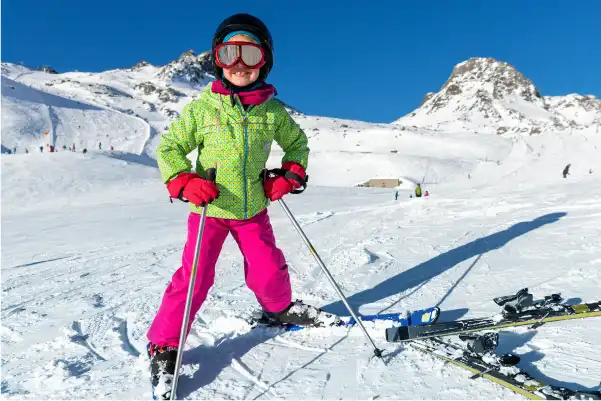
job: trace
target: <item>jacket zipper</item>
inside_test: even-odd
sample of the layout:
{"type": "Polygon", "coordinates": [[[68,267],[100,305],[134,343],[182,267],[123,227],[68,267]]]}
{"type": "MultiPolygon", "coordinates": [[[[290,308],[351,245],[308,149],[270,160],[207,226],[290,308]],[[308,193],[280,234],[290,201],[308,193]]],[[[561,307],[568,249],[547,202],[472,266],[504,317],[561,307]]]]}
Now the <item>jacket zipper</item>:
{"type": "Polygon", "coordinates": [[[247,117],[246,112],[243,116],[243,122],[245,141],[245,155],[243,172],[244,178],[244,189],[245,193],[244,210],[244,217],[245,221],[248,217],[247,215],[248,209],[248,186],[246,174],[247,161],[248,157],[248,138],[247,121],[247,117]]]}
{"type": "Polygon", "coordinates": [[[237,105],[240,112],[243,118],[244,141],[245,143],[245,152],[243,168],[244,193],[244,220],[248,219],[248,186],[246,174],[247,161],[248,157],[248,140],[247,119],[247,115],[250,110],[246,111],[244,109],[241,105],[241,101],[237,95],[237,105]]]}

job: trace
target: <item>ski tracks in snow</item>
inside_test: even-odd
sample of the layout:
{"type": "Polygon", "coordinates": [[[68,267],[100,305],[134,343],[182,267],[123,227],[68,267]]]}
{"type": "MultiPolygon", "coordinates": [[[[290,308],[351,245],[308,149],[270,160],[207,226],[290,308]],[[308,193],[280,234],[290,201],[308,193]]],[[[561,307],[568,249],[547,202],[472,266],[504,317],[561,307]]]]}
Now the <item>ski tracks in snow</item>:
{"type": "Polygon", "coordinates": [[[268,384],[263,382],[257,377],[253,375],[249,368],[244,365],[240,360],[234,359],[232,362],[231,367],[239,373],[245,378],[253,383],[258,387],[266,392],[268,392],[278,399],[283,398],[268,384]]]}
{"type": "MultiPolygon", "coordinates": [[[[491,298],[528,286],[536,296],[561,291],[565,297],[581,297],[586,300],[598,294],[599,265],[598,235],[600,187],[591,185],[586,197],[575,197],[551,185],[546,193],[535,189],[473,192],[459,190],[443,198],[418,199],[366,204],[366,193],[341,192],[341,208],[297,216],[312,243],[344,291],[364,313],[413,310],[441,303],[444,311],[459,307],[479,315],[498,311],[491,298]]],[[[67,221],[62,213],[47,218],[41,226],[53,229],[40,234],[39,218],[23,219],[24,230],[17,238],[3,237],[3,260],[9,267],[2,267],[2,396],[28,399],[55,398],[149,399],[150,393],[146,352],[146,333],[171,275],[178,265],[184,232],[179,227],[157,242],[148,229],[141,229],[125,243],[101,242],[86,243],[75,235],[67,236],[78,224],[98,228],[98,238],[116,230],[115,219],[107,223],[97,215],[117,213],[114,208],[100,204],[76,213],[67,221]],[[66,238],[76,253],[67,248],[45,254],[20,240],[26,235],[43,244],[45,237],[66,238]]],[[[218,265],[216,282],[191,331],[184,356],[182,383],[186,398],[308,399],[357,398],[510,398],[516,396],[484,380],[469,380],[469,374],[411,349],[383,342],[382,328],[368,326],[378,344],[389,352],[388,367],[368,360],[372,352],[358,328],[262,334],[249,332],[240,316],[256,307],[253,293],[245,287],[241,256],[235,244],[227,243],[218,265]],[[228,323],[219,326],[219,317],[228,323]]],[[[598,340],[601,336],[595,321],[543,325],[534,335],[506,336],[507,351],[521,354],[526,367],[535,369],[541,379],[591,388],[601,376],[598,340]]],[[[275,217],[278,242],[284,248],[293,276],[294,295],[318,306],[339,300],[284,214],[275,217]]],[[[147,210],[128,209],[122,220],[133,226],[150,217],[147,210]]],[[[173,212],[157,209],[156,216],[173,212]]]]}

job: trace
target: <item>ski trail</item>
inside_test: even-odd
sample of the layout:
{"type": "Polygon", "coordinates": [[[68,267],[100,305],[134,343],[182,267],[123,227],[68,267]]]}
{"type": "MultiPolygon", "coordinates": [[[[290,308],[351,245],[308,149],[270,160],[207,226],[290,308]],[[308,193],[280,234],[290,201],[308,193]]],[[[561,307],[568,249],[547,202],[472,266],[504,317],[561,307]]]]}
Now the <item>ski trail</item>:
{"type": "Polygon", "coordinates": [[[33,73],[33,71],[27,71],[25,72],[19,73],[18,75],[13,78],[13,80],[25,85],[28,85],[24,82],[18,80],[23,76],[28,75],[32,75],[33,73]]]}
{"type": "MultiPolygon", "coordinates": [[[[278,384],[283,382],[292,377],[295,373],[300,371],[304,369],[315,362],[326,353],[320,353],[310,360],[299,367],[289,372],[283,377],[276,381],[271,384],[268,389],[264,390],[263,393],[257,395],[254,400],[258,399],[263,395],[271,388],[278,384]]],[[[342,343],[349,336],[347,335],[337,341],[328,347],[328,351],[333,349],[337,345],[342,343]]],[[[323,390],[325,391],[325,386],[323,390]]]]}
{"type": "Polygon", "coordinates": [[[76,334],[70,337],[70,340],[75,343],[81,345],[90,351],[90,353],[96,357],[100,361],[106,361],[107,359],[100,355],[94,347],[88,342],[89,335],[83,334],[80,321],[74,321],[71,327],[76,333],[76,334]]]}
{"type": "Polygon", "coordinates": [[[153,127],[145,120],[139,117],[135,116],[136,117],[140,119],[146,125],[147,131],[147,137],[144,141],[141,148],[140,154],[145,154],[149,155],[151,153],[149,150],[153,140],[157,135],[157,130],[153,127]]]}
{"type": "Polygon", "coordinates": [[[233,359],[231,363],[232,368],[242,375],[244,377],[255,384],[255,385],[263,390],[265,395],[265,391],[271,393],[273,396],[279,399],[283,398],[269,385],[263,382],[254,376],[251,372],[241,361],[237,359],[233,359]]]}
{"type": "Polygon", "coordinates": [[[45,105],[42,96],[38,96],[40,97],[40,102],[46,110],[46,130],[48,131],[48,135],[43,135],[43,140],[45,141],[45,145],[50,145],[55,146],[55,122],[53,119],[52,105],[45,105]]]}
{"type": "Polygon", "coordinates": [[[121,348],[132,356],[136,358],[140,357],[140,352],[136,348],[129,340],[131,331],[128,328],[127,319],[120,319],[115,317],[115,321],[118,323],[117,327],[113,327],[113,331],[117,333],[121,342],[121,348]]]}
{"type": "Polygon", "coordinates": [[[307,226],[327,219],[334,216],[336,213],[329,211],[323,212],[317,212],[307,215],[303,215],[298,217],[298,223],[302,226],[307,226]]]}
{"type": "Polygon", "coordinates": [[[21,268],[26,267],[30,267],[36,265],[42,264],[65,259],[68,259],[68,261],[76,259],[81,257],[75,257],[71,255],[66,255],[68,256],[54,257],[54,258],[37,261],[26,263],[21,264],[8,267],[3,267],[3,269],[7,270],[21,268]]]}
{"type": "Polygon", "coordinates": [[[59,121],[60,121],[56,113],[51,105],[47,105],[49,120],[51,127],[49,135],[51,136],[51,145],[54,147],[55,151],[58,151],[57,147],[58,129],[59,121]]]}
{"type": "Polygon", "coordinates": [[[325,353],[329,350],[322,348],[312,347],[299,344],[291,341],[285,340],[281,337],[277,337],[272,340],[265,343],[271,345],[287,347],[307,351],[319,353],[325,353]]]}
{"type": "Polygon", "coordinates": [[[321,393],[321,395],[320,399],[323,400],[325,396],[325,392],[329,382],[331,378],[331,373],[328,371],[325,378],[321,393]]]}

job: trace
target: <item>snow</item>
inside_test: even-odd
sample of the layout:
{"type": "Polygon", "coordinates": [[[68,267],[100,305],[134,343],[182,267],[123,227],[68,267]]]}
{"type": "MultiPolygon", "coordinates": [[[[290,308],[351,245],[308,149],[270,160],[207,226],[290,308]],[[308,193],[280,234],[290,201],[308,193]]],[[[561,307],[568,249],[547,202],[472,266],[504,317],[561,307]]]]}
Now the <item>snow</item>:
{"type": "MultiPolygon", "coordinates": [[[[593,125],[570,132],[550,130],[539,136],[473,134],[460,129],[441,131],[301,115],[294,116],[310,137],[309,189],[303,194],[285,200],[351,303],[361,314],[403,312],[437,305],[442,309],[440,321],[498,314],[499,308],[491,299],[526,287],[537,297],[559,292],[570,301],[599,301],[601,276],[600,228],[601,224],[601,138],[593,125]],[[376,176],[402,178],[398,201],[394,201],[394,189],[352,187],[376,176]],[[409,199],[414,184],[422,181],[429,198],[409,199]],[[572,163],[569,178],[562,179],[561,172],[566,164],[572,163]]],[[[92,96],[89,91],[62,90],[39,83],[68,77],[97,84],[112,76],[112,87],[134,96],[134,84],[154,79],[161,67],[148,66],[105,72],[99,77],[81,73],[52,75],[3,64],[2,147],[45,144],[39,130],[45,128],[48,105],[55,110],[65,141],[80,138],[91,150],[85,154],[77,152],[1,154],[1,239],[1,346],[2,396],[13,399],[147,399],[151,396],[145,336],[169,279],[179,265],[186,232],[187,204],[169,202],[152,154],[161,124],[169,122],[156,113],[146,120],[139,98],[92,96]],[[115,142],[116,151],[98,151],[92,144],[108,133],[115,142]],[[141,105],[137,117],[121,112],[126,101],[141,105]],[[83,133],[67,122],[71,120],[85,122],[97,121],[83,133]]],[[[406,344],[385,343],[383,322],[365,325],[378,345],[386,351],[385,363],[370,358],[373,352],[358,327],[305,330],[285,334],[275,330],[250,330],[246,319],[258,306],[244,282],[243,261],[235,242],[229,237],[217,264],[215,284],[194,322],[184,355],[179,397],[190,399],[333,399],[474,399],[518,399],[522,397],[483,379],[470,380],[471,373],[449,365],[406,344]]],[[[524,327],[501,330],[499,352],[513,352],[521,356],[520,366],[540,381],[582,389],[598,389],[601,372],[601,319],[592,318],[545,324],[534,331],[524,327]]],[[[334,313],[347,315],[341,302],[278,204],[268,208],[278,241],[289,263],[294,297],[334,313]]],[[[282,151],[275,148],[268,167],[278,166],[282,151]]],[[[191,100],[184,98],[174,108],[191,100]]]]}
{"type": "Polygon", "coordinates": [[[513,66],[490,58],[473,58],[456,65],[451,75],[438,93],[430,93],[422,105],[413,112],[398,119],[395,123],[402,126],[417,126],[444,131],[448,130],[503,134],[507,132],[535,135],[550,131],[569,131],[573,129],[584,129],[601,121],[601,100],[591,95],[583,96],[576,94],[541,97],[539,91],[532,82],[513,66]]]}
{"type": "Polygon", "coordinates": [[[111,143],[121,150],[132,152],[141,152],[148,137],[148,124],[138,118],[127,115],[117,111],[51,94],[29,87],[2,76],[2,134],[2,143],[10,148],[16,147],[18,152],[24,152],[25,148],[34,151],[48,143],[58,148],[69,147],[75,142],[76,149],[95,148],[101,143],[111,143]]]}

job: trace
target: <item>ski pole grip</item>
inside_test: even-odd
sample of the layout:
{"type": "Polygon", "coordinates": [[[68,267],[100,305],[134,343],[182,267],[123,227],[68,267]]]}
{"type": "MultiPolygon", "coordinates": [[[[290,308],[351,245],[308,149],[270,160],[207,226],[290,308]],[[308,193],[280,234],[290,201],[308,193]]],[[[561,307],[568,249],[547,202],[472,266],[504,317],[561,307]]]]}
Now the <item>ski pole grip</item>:
{"type": "MultiPolygon", "coordinates": [[[[209,168],[208,170],[207,168],[205,175],[205,179],[212,182],[216,182],[216,168],[209,168]]],[[[182,189],[177,199],[178,199],[183,202],[188,203],[189,201],[183,197],[183,187],[182,189]]],[[[173,198],[169,198],[170,202],[173,203],[173,198]]]]}
{"type": "Polygon", "coordinates": [[[213,182],[217,181],[216,180],[216,168],[210,168],[206,170],[206,180],[213,182]]]}
{"type": "Polygon", "coordinates": [[[271,176],[279,176],[296,181],[303,187],[301,188],[295,189],[290,192],[292,194],[299,194],[303,192],[307,188],[307,184],[309,176],[307,175],[304,179],[298,175],[292,172],[279,168],[272,169],[270,170],[265,168],[261,172],[259,176],[263,183],[271,176]]]}

